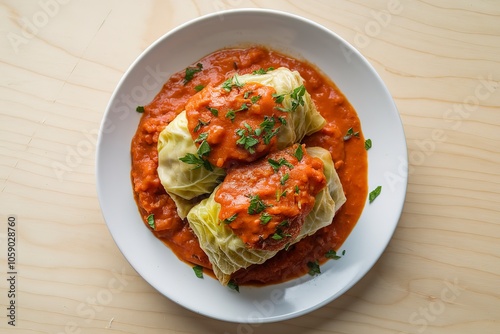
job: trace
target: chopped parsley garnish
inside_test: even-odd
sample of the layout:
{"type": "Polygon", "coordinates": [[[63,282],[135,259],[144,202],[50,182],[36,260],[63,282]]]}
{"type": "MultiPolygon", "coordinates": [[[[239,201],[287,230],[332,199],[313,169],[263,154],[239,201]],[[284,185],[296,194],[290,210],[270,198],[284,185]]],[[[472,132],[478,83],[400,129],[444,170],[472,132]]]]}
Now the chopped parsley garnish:
{"type": "Polygon", "coordinates": [[[201,120],[200,118],[198,121],[198,123],[194,129],[194,132],[198,132],[201,128],[203,126],[205,126],[209,124],[211,122],[206,122],[201,120]]]}
{"type": "Polygon", "coordinates": [[[292,102],[291,111],[295,111],[298,106],[304,106],[305,102],[303,97],[305,94],[306,90],[304,85],[302,85],[294,89],[294,90],[290,95],[292,102]]]}
{"type": "Polygon", "coordinates": [[[279,94],[276,93],[272,94],[272,96],[274,99],[276,103],[281,104],[284,100],[284,98],[286,94],[279,94]]]}
{"type": "Polygon", "coordinates": [[[201,278],[203,278],[203,267],[199,265],[196,265],[192,268],[196,276],[196,277],[201,278]]]}
{"type": "Polygon", "coordinates": [[[144,113],[145,109],[144,110],[144,106],[137,106],[136,108],[136,112],[140,113],[144,113]]]}
{"type": "Polygon", "coordinates": [[[302,145],[299,144],[294,154],[294,156],[299,160],[297,161],[301,161],[303,157],[303,150],[302,145]]]}
{"type": "Polygon", "coordinates": [[[261,68],[252,72],[252,74],[256,75],[260,75],[265,74],[269,71],[275,70],[274,69],[274,67],[268,67],[267,69],[261,68]]]}
{"type": "Polygon", "coordinates": [[[184,157],[179,158],[179,160],[185,163],[196,165],[192,168],[195,169],[202,167],[203,167],[209,171],[213,171],[213,167],[210,162],[204,159],[197,155],[191,153],[187,153],[184,157]]]}
{"type": "Polygon", "coordinates": [[[372,146],[372,142],[371,139],[366,139],[365,142],[365,150],[369,150],[372,146]]]}
{"type": "Polygon", "coordinates": [[[260,224],[265,225],[269,223],[271,221],[272,217],[271,215],[265,212],[261,214],[260,219],[260,224]]]}
{"type": "Polygon", "coordinates": [[[232,280],[230,280],[227,285],[228,287],[229,288],[238,292],[239,292],[239,287],[237,283],[232,280]]]}
{"type": "Polygon", "coordinates": [[[149,216],[148,214],[147,221],[148,224],[154,231],[155,227],[155,223],[154,214],[150,214],[149,216]]]}
{"type": "Polygon", "coordinates": [[[254,214],[258,214],[265,210],[270,205],[266,205],[260,198],[259,195],[251,196],[252,195],[249,196],[250,200],[250,204],[248,208],[248,214],[252,215],[254,214]]]}
{"type": "Polygon", "coordinates": [[[207,109],[211,112],[213,116],[217,117],[218,115],[218,109],[210,107],[207,106],[207,109]]]}
{"type": "Polygon", "coordinates": [[[196,92],[198,92],[202,90],[205,86],[200,84],[201,85],[196,85],[194,88],[196,92]]]}
{"type": "Polygon", "coordinates": [[[374,190],[369,193],[369,203],[371,203],[380,195],[382,188],[382,186],[377,186],[374,190]]]}
{"type": "Polygon", "coordinates": [[[262,97],[261,95],[254,95],[256,96],[252,96],[250,99],[252,104],[254,104],[258,102],[262,97]]]}
{"type": "Polygon", "coordinates": [[[294,190],[296,194],[299,194],[300,193],[300,189],[298,185],[295,185],[294,190]]]}
{"type": "Polygon", "coordinates": [[[226,114],[225,117],[229,119],[233,122],[235,118],[236,114],[236,112],[238,112],[246,110],[249,108],[247,104],[245,103],[243,103],[241,107],[238,109],[237,110],[229,109],[226,114]]]}
{"type": "MultiPolygon", "coordinates": [[[[330,259],[337,260],[341,258],[341,256],[337,255],[336,251],[332,249],[333,250],[330,250],[325,253],[325,257],[330,259]]],[[[345,251],[345,249],[343,253],[344,255],[345,251]]]]}
{"type": "Polygon", "coordinates": [[[233,87],[235,87],[240,88],[244,86],[244,84],[240,83],[237,75],[234,75],[234,76],[228,79],[224,82],[223,81],[222,87],[225,91],[230,92],[233,87]]]}
{"type": "Polygon", "coordinates": [[[287,121],[285,117],[281,116],[279,116],[278,119],[282,125],[286,125],[287,123],[287,121]]]}
{"type": "Polygon", "coordinates": [[[186,68],[185,72],[185,76],[183,81],[184,85],[185,85],[190,81],[192,80],[195,74],[199,72],[203,69],[203,65],[201,63],[197,63],[196,66],[197,67],[190,67],[186,68]]]}
{"type": "Polygon", "coordinates": [[[258,144],[259,140],[253,136],[253,130],[246,122],[245,125],[246,129],[240,129],[236,130],[236,134],[240,136],[240,137],[236,142],[236,144],[241,145],[251,154],[255,153],[255,151],[254,146],[258,144]]]}
{"type": "Polygon", "coordinates": [[[291,169],[293,169],[294,166],[284,158],[281,158],[281,159],[277,161],[273,159],[269,158],[268,161],[268,162],[276,173],[280,168],[282,166],[286,166],[290,168],[291,169]]]}
{"type": "Polygon", "coordinates": [[[283,227],[288,227],[289,225],[289,221],[287,220],[286,220],[282,221],[282,222],[277,225],[283,227]]]}
{"type": "Polygon", "coordinates": [[[289,173],[287,173],[283,175],[280,180],[280,184],[283,185],[284,185],[289,178],[290,174],[289,176],[289,173]]]}
{"type": "Polygon", "coordinates": [[[346,134],[343,138],[344,141],[346,141],[352,138],[353,136],[358,137],[359,137],[359,132],[355,132],[352,127],[350,128],[349,128],[346,134]]]}
{"type": "Polygon", "coordinates": [[[250,94],[251,94],[254,92],[250,90],[248,91],[246,91],[243,96],[244,99],[248,99],[250,94]]]}
{"type": "MultiPolygon", "coordinates": [[[[285,112],[292,112],[296,110],[299,106],[304,106],[305,102],[304,97],[306,90],[304,85],[302,85],[296,88],[289,94],[291,99],[291,108],[275,107],[275,108],[280,111],[285,112]]],[[[273,96],[275,100],[275,102],[279,104],[283,103],[286,94],[278,94],[274,93],[273,96]]]]}
{"type": "Polygon", "coordinates": [[[235,110],[230,110],[226,113],[225,117],[231,120],[232,121],[234,121],[234,119],[236,115],[236,114],[235,110]]]}
{"type": "Polygon", "coordinates": [[[276,232],[271,237],[272,239],[277,240],[281,240],[285,237],[291,237],[291,234],[284,234],[282,230],[278,228],[276,232]]]}
{"type": "Polygon", "coordinates": [[[279,240],[283,239],[283,236],[277,233],[275,233],[270,237],[275,240],[279,240]]]}
{"type": "Polygon", "coordinates": [[[208,132],[204,132],[203,134],[202,132],[194,142],[197,143],[205,141],[207,138],[209,133],[208,132]]]}
{"type": "Polygon", "coordinates": [[[204,140],[200,145],[197,151],[197,154],[201,157],[203,157],[209,155],[210,151],[211,151],[211,147],[210,146],[206,140],[204,140]]]}
{"type": "Polygon", "coordinates": [[[308,274],[312,276],[315,276],[321,274],[319,263],[316,261],[313,262],[311,261],[307,263],[309,270],[308,274]]]}
{"type": "MultiPolygon", "coordinates": [[[[276,122],[274,116],[264,116],[264,121],[260,123],[258,128],[254,129],[247,123],[244,123],[245,128],[241,128],[236,130],[236,134],[241,137],[235,142],[239,145],[242,145],[251,154],[255,153],[254,146],[260,142],[258,137],[262,136],[262,140],[265,145],[269,145],[273,137],[279,132],[280,126],[273,130],[276,122]]],[[[226,115],[227,118],[234,119],[234,114],[229,114],[229,111],[226,115]]],[[[248,107],[245,103],[240,110],[235,110],[238,111],[243,110],[245,105],[248,109],[248,107]]]]}
{"type": "Polygon", "coordinates": [[[230,224],[232,222],[236,219],[238,214],[236,213],[231,216],[223,220],[222,219],[222,223],[226,224],[230,224]]]}
{"type": "Polygon", "coordinates": [[[275,119],[273,116],[269,117],[270,116],[265,116],[263,121],[259,126],[261,130],[264,134],[263,139],[265,144],[268,145],[273,137],[278,133],[279,129],[279,127],[273,131],[273,129],[275,125],[275,119]]]}

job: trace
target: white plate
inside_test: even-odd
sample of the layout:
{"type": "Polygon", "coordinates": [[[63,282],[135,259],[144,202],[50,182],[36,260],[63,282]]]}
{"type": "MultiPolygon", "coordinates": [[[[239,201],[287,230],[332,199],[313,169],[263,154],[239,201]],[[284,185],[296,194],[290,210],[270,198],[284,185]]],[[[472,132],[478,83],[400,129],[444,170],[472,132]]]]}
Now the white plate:
{"type": "Polygon", "coordinates": [[[103,119],[97,152],[97,180],[98,194],[104,218],[115,241],[127,260],[144,279],[161,293],[186,308],[209,317],[227,321],[253,323],[280,321],[302,315],[330,302],[344,293],[366,274],[382,254],[395,230],[403,207],[407,182],[407,155],[405,137],[397,109],[387,89],[373,68],[360,53],[340,37],[316,23],[300,17],[278,11],[246,9],[222,12],[202,17],[181,26],[166,34],[145,50],[126,72],[113,94],[103,119]],[[336,83],[357,111],[365,136],[373,140],[373,147],[368,151],[369,163],[369,191],[381,184],[383,193],[371,204],[367,203],[360,219],[342,248],[348,252],[341,260],[328,262],[321,267],[322,274],[316,277],[306,276],[281,284],[264,287],[242,287],[238,293],[220,285],[216,280],[206,276],[203,280],[196,278],[191,267],[182,262],[142,224],[134,198],[130,178],[130,144],[140,118],[134,107],[149,103],[170,75],[183,69],[217,49],[242,44],[256,44],[265,45],[294,56],[302,57],[315,64],[336,83]]]}

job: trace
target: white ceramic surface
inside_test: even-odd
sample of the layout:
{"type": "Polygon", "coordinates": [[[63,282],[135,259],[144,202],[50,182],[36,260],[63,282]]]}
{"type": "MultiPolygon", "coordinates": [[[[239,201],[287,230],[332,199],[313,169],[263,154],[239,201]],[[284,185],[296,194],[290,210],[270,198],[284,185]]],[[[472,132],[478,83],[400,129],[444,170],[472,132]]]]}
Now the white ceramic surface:
{"type": "Polygon", "coordinates": [[[373,68],[360,53],[336,34],[307,19],[278,11],[249,9],[222,12],[206,16],[187,23],[166,34],[144,51],[126,72],[113,94],[103,119],[98,146],[96,167],[98,194],[104,218],[115,241],[126,258],[139,274],[162,294],[186,308],[209,317],[233,322],[256,323],[279,321],[303,315],[334,300],[359,281],[372,267],[384,251],[397,225],[404,203],[407,181],[407,153],[404,133],[397,109],[387,89],[373,68]],[[322,274],[316,277],[306,276],[281,284],[264,287],[242,287],[238,293],[220,285],[217,281],[205,275],[204,279],[197,279],[191,267],[182,262],[142,224],[133,196],[130,178],[130,141],[136,130],[140,117],[134,107],[150,102],[170,75],[185,68],[211,52],[224,47],[260,44],[294,56],[306,59],[317,66],[334,81],[358,112],[365,136],[373,140],[373,147],[368,151],[369,165],[369,191],[381,184],[383,193],[371,204],[367,203],[359,221],[342,248],[346,250],[345,256],[337,261],[329,261],[321,267],[322,274]]]}

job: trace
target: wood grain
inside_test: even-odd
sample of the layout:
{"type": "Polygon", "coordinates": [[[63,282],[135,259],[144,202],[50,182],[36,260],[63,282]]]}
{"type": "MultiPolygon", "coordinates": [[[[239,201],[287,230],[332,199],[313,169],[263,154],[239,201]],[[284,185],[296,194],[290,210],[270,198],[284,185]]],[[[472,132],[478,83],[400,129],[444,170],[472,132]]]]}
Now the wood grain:
{"type": "Polygon", "coordinates": [[[12,333],[258,333],[500,333],[500,92],[500,4],[494,1],[388,1],[246,1],[242,0],[178,1],[34,1],[0,1],[0,208],[2,223],[0,244],[1,270],[0,297],[2,308],[1,331],[12,333]],[[407,138],[410,164],[407,198],[398,228],[387,250],[371,272],[341,298],[308,315],[277,324],[261,325],[230,324],[202,317],[184,309],[157,293],[129,265],[117,248],[102,219],[95,189],[95,164],[96,134],[107,103],[119,79],[141,51],[164,33],[193,18],[222,10],[243,7],[274,8],[297,14],[313,20],[336,32],[357,48],[375,67],[388,87],[399,109],[407,138]],[[5,317],[8,287],[5,279],[6,253],[6,223],[8,215],[15,215],[18,223],[18,310],[16,327],[9,326],[5,317]]]}

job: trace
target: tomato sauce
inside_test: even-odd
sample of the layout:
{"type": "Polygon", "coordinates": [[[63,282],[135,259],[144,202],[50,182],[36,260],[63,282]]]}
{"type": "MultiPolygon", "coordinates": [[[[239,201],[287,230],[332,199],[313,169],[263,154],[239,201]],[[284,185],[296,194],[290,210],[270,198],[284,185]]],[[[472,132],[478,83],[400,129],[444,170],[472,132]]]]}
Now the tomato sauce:
{"type": "Polygon", "coordinates": [[[215,201],[221,204],[219,219],[229,227],[249,248],[271,250],[277,250],[282,249],[298,236],[306,217],[314,207],[316,195],[328,185],[323,169],[323,163],[320,159],[309,156],[304,146],[296,144],[283,150],[269,154],[265,159],[261,159],[253,163],[228,170],[226,177],[216,193],[215,201]],[[296,153],[299,149],[302,155],[299,161],[296,153]],[[284,161],[287,163],[279,165],[278,161],[284,161]],[[269,161],[273,162],[272,166],[269,161]]]}
{"type": "MultiPolygon", "coordinates": [[[[175,204],[165,191],[156,172],[158,166],[157,143],[159,134],[167,124],[186,107],[188,100],[197,93],[200,87],[217,86],[236,74],[242,75],[261,69],[284,67],[298,71],[304,80],[304,85],[311,96],[318,110],[327,122],[324,128],[303,140],[305,146],[320,146],[330,151],[348,201],[337,212],[332,224],[282,251],[263,264],[249,267],[233,274],[233,280],[238,284],[266,284],[282,282],[305,274],[308,270],[307,262],[326,262],[325,253],[332,249],[337,250],[345,240],[355,225],[365,205],[367,194],[367,156],[360,122],[355,110],[336,86],[311,64],[261,47],[253,47],[246,49],[226,49],[215,52],[203,58],[190,68],[194,74],[187,80],[188,69],[179,72],[170,77],[161,90],[150,104],[145,106],[137,131],[132,140],[131,147],[132,168],[131,176],[135,198],[144,223],[148,226],[147,217],[152,213],[155,218],[155,226],[153,232],[183,261],[211,268],[208,258],[201,248],[187,221],[180,218],[177,213],[175,204]],[[344,139],[350,128],[355,135],[344,139]]],[[[225,166],[232,160],[218,157],[213,163],[225,166]]],[[[240,100],[234,99],[233,109],[240,107],[240,100]]],[[[221,138],[210,138],[216,141],[221,138]]]]}

